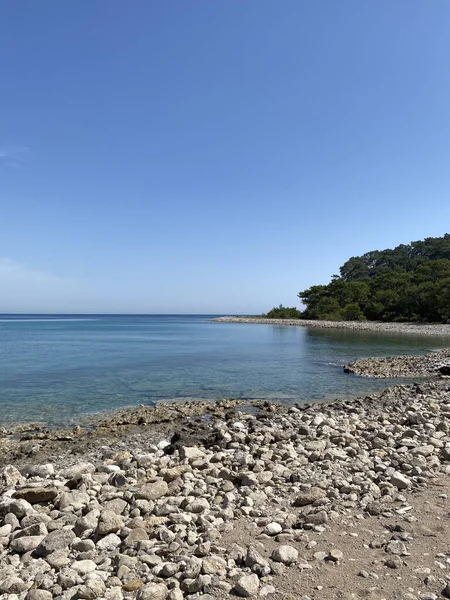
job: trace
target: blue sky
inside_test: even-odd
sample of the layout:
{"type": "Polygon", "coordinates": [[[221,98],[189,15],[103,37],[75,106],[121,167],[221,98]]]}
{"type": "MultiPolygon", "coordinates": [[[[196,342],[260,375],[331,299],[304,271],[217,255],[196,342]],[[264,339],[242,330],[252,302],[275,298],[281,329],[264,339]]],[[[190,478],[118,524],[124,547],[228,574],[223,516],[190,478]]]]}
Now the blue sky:
{"type": "Polygon", "coordinates": [[[20,3],[8,0],[0,6],[0,312],[151,312],[256,313],[280,303],[298,304],[297,293],[308,286],[326,282],[348,257],[450,231],[450,71],[449,0],[398,0],[391,2],[276,0],[136,0],[132,2],[87,0],[20,3]]]}

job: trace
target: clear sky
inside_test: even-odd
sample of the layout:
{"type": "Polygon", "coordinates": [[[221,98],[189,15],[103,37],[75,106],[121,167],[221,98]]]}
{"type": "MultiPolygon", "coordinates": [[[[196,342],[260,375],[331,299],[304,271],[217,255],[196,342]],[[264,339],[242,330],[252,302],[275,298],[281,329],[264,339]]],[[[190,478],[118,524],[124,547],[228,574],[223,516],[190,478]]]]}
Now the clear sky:
{"type": "Polygon", "coordinates": [[[136,312],[259,313],[277,304],[298,305],[297,292],[313,284],[325,283],[348,257],[430,236],[441,235],[450,230],[450,1],[405,0],[368,2],[357,0],[132,0],[92,0],[29,2],[3,1],[0,10],[0,312],[136,312]]]}

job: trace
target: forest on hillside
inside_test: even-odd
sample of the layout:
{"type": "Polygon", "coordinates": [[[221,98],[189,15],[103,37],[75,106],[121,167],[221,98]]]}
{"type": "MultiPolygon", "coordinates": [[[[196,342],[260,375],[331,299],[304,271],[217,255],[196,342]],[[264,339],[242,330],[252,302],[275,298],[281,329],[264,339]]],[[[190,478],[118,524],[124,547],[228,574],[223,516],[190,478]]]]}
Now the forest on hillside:
{"type": "Polygon", "coordinates": [[[314,285],[298,294],[305,308],[302,312],[294,307],[275,307],[264,316],[271,318],[293,318],[339,320],[367,320],[409,322],[445,322],[450,319],[450,233],[440,237],[430,237],[423,240],[400,245],[393,249],[371,251],[361,256],[352,257],[341,266],[339,275],[334,275],[327,285],[314,285]]]}

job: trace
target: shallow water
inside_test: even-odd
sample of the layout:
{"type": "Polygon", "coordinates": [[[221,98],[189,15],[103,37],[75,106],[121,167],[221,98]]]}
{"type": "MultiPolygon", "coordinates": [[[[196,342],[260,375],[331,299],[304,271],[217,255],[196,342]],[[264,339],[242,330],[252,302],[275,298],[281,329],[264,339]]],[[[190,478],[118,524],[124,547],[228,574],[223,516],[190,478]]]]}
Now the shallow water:
{"type": "Polygon", "coordinates": [[[341,365],[357,357],[423,353],[433,348],[450,346],[449,339],[330,329],[326,330],[266,325],[219,323],[210,322],[208,316],[71,316],[2,315],[0,319],[0,422],[43,421],[58,425],[76,422],[79,415],[139,404],[151,404],[163,399],[216,398],[272,398],[286,403],[359,394],[382,389],[392,384],[393,380],[365,379],[343,373],[341,365]]]}

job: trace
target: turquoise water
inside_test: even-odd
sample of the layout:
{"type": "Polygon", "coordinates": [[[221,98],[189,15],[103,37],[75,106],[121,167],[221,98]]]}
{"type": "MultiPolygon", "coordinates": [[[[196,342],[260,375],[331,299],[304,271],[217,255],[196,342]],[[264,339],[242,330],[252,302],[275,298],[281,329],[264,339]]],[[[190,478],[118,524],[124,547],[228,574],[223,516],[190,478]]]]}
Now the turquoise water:
{"type": "Polygon", "coordinates": [[[66,316],[28,316],[0,316],[0,422],[27,421],[44,421],[54,424],[72,424],[84,414],[139,404],[152,404],[163,399],[214,399],[226,397],[249,398],[271,398],[286,402],[359,394],[387,387],[391,381],[370,380],[343,374],[342,365],[355,357],[424,352],[428,349],[450,345],[441,339],[337,330],[324,330],[266,325],[214,323],[206,316],[66,316]]]}

